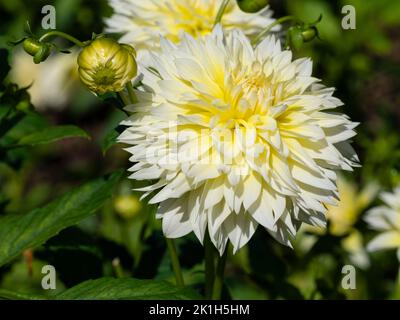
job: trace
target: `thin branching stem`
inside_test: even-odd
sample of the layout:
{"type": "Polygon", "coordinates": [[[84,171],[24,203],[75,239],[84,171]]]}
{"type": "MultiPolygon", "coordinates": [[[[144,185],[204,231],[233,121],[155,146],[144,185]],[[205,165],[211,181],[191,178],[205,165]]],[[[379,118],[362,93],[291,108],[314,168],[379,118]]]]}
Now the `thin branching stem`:
{"type": "Polygon", "coordinates": [[[47,39],[51,37],[57,37],[55,36],[61,37],[75,44],[80,47],[84,48],[86,44],[85,43],[66,33],[60,31],[54,30],[55,31],[51,31],[43,35],[39,40],[40,42],[44,42],[47,39]]]}

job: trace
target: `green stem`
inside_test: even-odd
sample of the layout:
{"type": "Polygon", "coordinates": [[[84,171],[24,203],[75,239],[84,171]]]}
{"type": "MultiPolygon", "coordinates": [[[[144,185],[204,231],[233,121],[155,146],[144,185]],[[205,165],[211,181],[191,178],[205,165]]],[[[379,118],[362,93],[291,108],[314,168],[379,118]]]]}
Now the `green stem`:
{"type": "Polygon", "coordinates": [[[129,93],[130,101],[131,103],[135,103],[139,101],[138,100],[136,94],[135,94],[133,86],[131,82],[129,81],[127,85],[128,95],[129,93]]]}
{"type": "Polygon", "coordinates": [[[392,291],[391,298],[392,299],[396,300],[400,299],[400,268],[399,268],[397,277],[393,292],[392,291]]]}
{"type": "Polygon", "coordinates": [[[131,104],[129,99],[123,91],[119,91],[121,92],[118,92],[118,94],[123,102],[125,106],[129,105],[131,104]]]}
{"type": "Polygon", "coordinates": [[[130,105],[130,103],[129,99],[125,94],[123,91],[121,91],[117,93],[120,98],[122,101],[123,105],[124,105],[122,108],[119,102],[116,107],[123,112],[129,117],[130,115],[125,109],[124,111],[124,107],[125,106],[130,105]]]}
{"type": "Polygon", "coordinates": [[[212,294],[212,299],[215,300],[220,300],[222,295],[223,283],[225,267],[227,259],[228,251],[228,246],[227,246],[223,255],[218,257],[218,260],[216,272],[213,289],[212,294]]]}
{"type": "Polygon", "coordinates": [[[124,273],[120,263],[120,259],[119,258],[115,258],[112,262],[112,265],[114,269],[115,274],[117,278],[122,278],[124,277],[124,273]]]}
{"type": "Polygon", "coordinates": [[[177,285],[180,286],[184,286],[184,280],[182,274],[180,265],[176,249],[175,243],[173,239],[166,238],[167,245],[171,260],[172,265],[176,280],[177,285]]]}
{"type": "Polygon", "coordinates": [[[230,0],[223,0],[223,1],[220,6],[218,11],[217,14],[216,18],[214,22],[214,27],[219,23],[221,22],[223,15],[228,5],[230,0]]]}
{"type": "Polygon", "coordinates": [[[55,36],[61,37],[79,46],[80,47],[85,47],[85,43],[66,33],[60,31],[54,30],[55,31],[51,31],[43,35],[39,40],[39,42],[43,42],[44,41],[48,38],[55,36]]]}
{"type": "Polygon", "coordinates": [[[279,19],[278,19],[274,22],[266,27],[252,42],[253,45],[255,45],[259,43],[261,39],[263,39],[266,34],[274,27],[282,23],[292,20],[296,20],[296,18],[292,16],[286,16],[279,19]]]}
{"type": "Polygon", "coordinates": [[[212,295],[215,277],[215,249],[213,244],[208,234],[208,232],[206,232],[205,239],[204,238],[205,258],[205,296],[207,299],[211,299],[212,295]]]}

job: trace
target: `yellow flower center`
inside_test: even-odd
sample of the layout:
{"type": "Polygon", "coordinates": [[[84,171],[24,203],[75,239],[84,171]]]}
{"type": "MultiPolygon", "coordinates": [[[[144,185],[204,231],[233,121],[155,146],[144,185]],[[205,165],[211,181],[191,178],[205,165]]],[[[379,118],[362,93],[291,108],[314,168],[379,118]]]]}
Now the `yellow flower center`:
{"type": "MultiPolygon", "coordinates": [[[[175,42],[179,42],[179,36],[183,31],[195,37],[203,36],[211,32],[213,28],[216,15],[219,8],[220,1],[185,0],[172,0],[170,1],[154,1],[154,7],[153,12],[157,12],[160,16],[169,17],[166,23],[168,31],[166,37],[175,42]]],[[[140,19],[143,25],[153,25],[153,21],[145,21],[148,19],[142,19],[135,17],[136,20],[140,19]]],[[[225,14],[229,14],[234,8],[232,2],[226,9],[225,14]]]]}
{"type": "Polygon", "coordinates": [[[234,129],[238,127],[244,129],[254,128],[258,125],[262,125],[272,106],[280,103],[282,86],[279,84],[274,84],[271,80],[272,75],[267,76],[263,70],[263,66],[259,61],[255,61],[250,66],[246,67],[239,63],[231,69],[231,74],[230,83],[220,83],[218,84],[221,89],[221,94],[220,98],[227,107],[210,109],[211,126],[226,129],[234,129]]]}
{"type": "Polygon", "coordinates": [[[252,93],[250,92],[258,93],[259,90],[263,88],[267,85],[267,78],[262,70],[262,66],[260,62],[256,61],[252,65],[250,72],[245,69],[240,70],[240,72],[235,76],[234,81],[242,86],[243,91],[247,94],[252,93]]]}

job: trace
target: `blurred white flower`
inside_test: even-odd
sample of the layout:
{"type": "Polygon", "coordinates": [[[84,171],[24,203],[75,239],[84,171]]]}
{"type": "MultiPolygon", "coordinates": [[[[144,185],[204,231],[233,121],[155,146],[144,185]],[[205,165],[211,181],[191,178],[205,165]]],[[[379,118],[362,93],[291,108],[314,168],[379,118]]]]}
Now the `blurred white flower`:
{"type": "Polygon", "coordinates": [[[74,91],[79,85],[79,81],[77,59],[77,51],[70,54],[56,54],[47,59],[46,62],[39,64],[34,64],[31,57],[22,50],[16,52],[13,56],[10,76],[12,81],[16,83],[21,87],[31,86],[28,91],[30,94],[32,103],[37,109],[42,110],[48,108],[59,110],[66,106],[73,95],[74,91]]]}
{"type": "MultiPolygon", "coordinates": [[[[110,0],[109,2],[115,13],[105,21],[107,26],[106,32],[122,34],[121,41],[134,45],[137,50],[154,48],[158,45],[161,35],[177,43],[182,32],[185,32],[195,37],[201,36],[210,33],[213,28],[215,19],[222,0],[110,0]]],[[[260,33],[264,29],[275,20],[271,18],[272,13],[268,7],[256,14],[249,14],[240,10],[235,1],[231,1],[226,9],[221,22],[223,27],[227,29],[239,28],[245,32],[248,36],[260,33]]],[[[272,30],[279,30],[279,25],[272,30]]]]}
{"type": "Polygon", "coordinates": [[[342,240],[342,247],[348,254],[349,259],[351,263],[358,267],[362,269],[367,269],[370,265],[370,260],[368,255],[365,249],[363,238],[360,232],[354,229],[347,237],[342,240]]]}
{"type": "Polygon", "coordinates": [[[163,219],[163,231],[168,238],[181,237],[193,231],[202,243],[207,229],[214,244],[222,255],[229,238],[236,251],[246,244],[260,224],[281,243],[288,245],[302,222],[318,226],[325,226],[325,204],[335,204],[338,197],[335,170],[352,170],[358,159],[348,140],[355,135],[354,129],[357,124],[350,121],[346,115],[329,111],[343,104],[333,96],[334,89],[318,84],[319,80],[311,76],[312,66],[310,59],[292,60],[292,52],[281,49],[281,43],[272,36],[265,39],[254,50],[243,32],[235,30],[225,36],[218,26],[212,34],[196,40],[187,34],[178,45],[163,38],[160,54],[150,54],[142,67],[147,92],[137,91],[139,102],[126,108],[134,115],[122,123],[128,127],[118,140],[134,146],[126,149],[132,154],[130,160],[136,164],[129,170],[134,172],[129,178],[140,180],[157,179],[155,184],[141,189],[147,195],[158,190],[149,203],[160,203],[157,217],[163,219]]]}
{"type": "Polygon", "coordinates": [[[400,262],[400,186],[393,190],[393,193],[383,192],[380,197],[384,204],[384,205],[373,208],[369,210],[365,219],[371,228],[381,232],[381,233],[368,243],[367,250],[372,251],[387,249],[397,249],[397,255],[400,262]]]}
{"type": "Polygon", "coordinates": [[[360,215],[363,211],[372,201],[375,197],[378,191],[378,185],[370,182],[366,187],[359,191],[356,184],[347,180],[343,177],[339,176],[337,185],[338,187],[340,200],[337,206],[327,205],[328,213],[328,219],[330,222],[329,230],[331,234],[338,236],[344,235],[350,232],[356,222],[357,222],[360,215]]]}
{"type": "Polygon", "coordinates": [[[337,182],[340,200],[337,205],[327,205],[327,218],[329,222],[329,231],[321,227],[316,227],[308,225],[303,225],[299,232],[300,234],[299,239],[296,243],[296,247],[303,252],[308,252],[319,239],[314,235],[322,235],[328,232],[332,235],[337,236],[346,236],[341,242],[343,248],[347,253],[352,264],[364,269],[369,267],[369,258],[365,249],[362,235],[354,226],[365,208],[374,200],[379,188],[377,184],[373,183],[369,183],[360,191],[356,184],[348,180],[339,174],[337,182]]]}

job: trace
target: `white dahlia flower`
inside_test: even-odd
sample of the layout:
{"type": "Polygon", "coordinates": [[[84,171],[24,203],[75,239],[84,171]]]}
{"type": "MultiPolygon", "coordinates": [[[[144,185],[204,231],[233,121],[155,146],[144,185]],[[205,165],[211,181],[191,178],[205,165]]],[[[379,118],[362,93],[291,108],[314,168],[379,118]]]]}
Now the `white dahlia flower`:
{"type": "Polygon", "coordinates": [[[367,245],[367,250],[372,251],[387,249],[398,249],[397,252],[398,259],[400,260],[400,187],[398,187],[391,193],[383,192],[380,197],[385,204],[374,208],[368,211],[365,219],[371,228],[381,232],[381,234],[377,236],[367,245]]]}
{"type": "Polygon", "coordinates": [[[133,146],[125,149],[132,154],[130,160],[135,163],[130,169],[133,173],[130,178],[140,180],[158,180],[152,185],[141,189],[147,195],[154,193],[149,203],[160,203],[157,216],[162,219],[163,231],[168,238],[181,237],[193,231],[202,243],[207,229],[212,241],[222,255],[229,239],[236,251],[248,242],[259,224],[280,242],[289,246],[301,222],[319,226],[325,224],[325,204],[334,204],[338,196],[335,170],[351,170],[357,160],[357,156],[347,140],[353,136],[356,125],[344,114],[329,111],[343,104],[340,100],[332,96],[334,89],[316,83],[320,80],[311,77],[312,63],[309,59],[292,60],[292,52],[281,49],[281,43],[272,36],[265,39],[254,50],[245,34],[237,29],[225,36],[219,25],[211,34],[197,40],[186,34],[178,45],[163,38],[160,53],[150,55],[142,67],[146,91],[137,91],[139,102],[126,108],[134,114],[122,124],[129,127],[119,136],[119,141],[133,146]]]}
{"type": "MultiPolygon", "coordinates": [[[[114,0],[110,0],[109,3],[115,12],[110,18],[106,19],[106,32],[122,34],[121,41],[134,45],[137,50],[154,48],[159,42],[161,35],[175,42],[179,40],[181,33],[185,32],[195,37],[201,36],[209,33],[212,31],[215,19],[222,0],[114,0]]],[[[226,9],[221,22],[225,29],[241,28],[248,36],[258,34],[275,20],[271,18],[272,13],[267,7],[256,14],[250,14],[241,11],[235,1],[230,1],[226,9]]],[[[272,30],[280,30],[278,26],[272,30]]]]}

